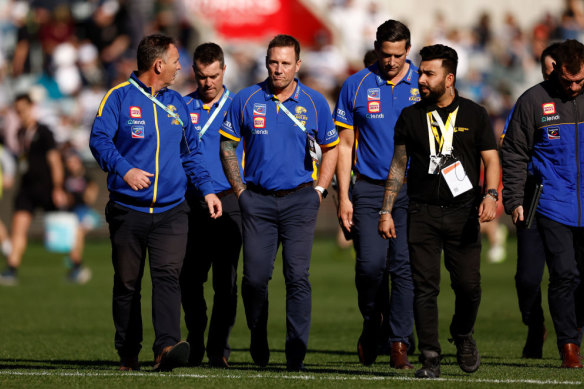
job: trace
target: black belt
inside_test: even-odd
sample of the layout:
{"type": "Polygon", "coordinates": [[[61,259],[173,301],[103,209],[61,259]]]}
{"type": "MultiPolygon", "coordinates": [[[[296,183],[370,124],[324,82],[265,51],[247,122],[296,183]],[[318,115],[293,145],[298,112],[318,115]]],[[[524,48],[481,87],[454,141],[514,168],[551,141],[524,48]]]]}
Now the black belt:
{"type": "Polygon", "coordinates": [[[227,190],[226,190],[216,193],[217,197],[221,199],[222,198],[232,193],[234,193],[233,189],[229,189],[227,190]]]}
{"type": "Polygon", "coordinates": [[[271,191],[251,183],[247,183],[247,189],[260,194],[273,196],[278,197],[283,197],[300,190],[306,187],[314,185],[312,181],[301,184],[294,188],[285,190],[275,190],[271,191]]]}
{"type": "MultiPolygon", "coordinates": [[[[386,182],[386,180],[377,180],[373,179],[361,174],[362,173],[357,173],[356,176],[357,178],[355,179],[365,181],[372,184],[380,186],[384,186],[386,182]]],[[[403,184],[406,184],[407,182],[407,177],[404,177],[403,184]]]]}

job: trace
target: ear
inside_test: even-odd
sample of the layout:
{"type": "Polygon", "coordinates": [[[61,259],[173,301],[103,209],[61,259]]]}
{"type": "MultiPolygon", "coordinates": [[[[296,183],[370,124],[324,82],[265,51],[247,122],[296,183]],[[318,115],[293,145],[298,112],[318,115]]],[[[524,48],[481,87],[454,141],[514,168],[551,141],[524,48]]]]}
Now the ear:
{"type": "Polygon", "coordinates": [[[453,86],[454,84],[455,77],[453,73],[449,73],[446,77],[446,85],[445,85],[447,88],[453,86]]]}
{"type": "Polygon", "coordinates": [[[153,67],[156,74],[160,74],[162,71],[162,62],[164,62],[160,59],[157,59],[154,63],[153,67]]]}
{"type": "Polygon", "coordinates": [[[299,59],[298,60],[296,63],[296,74],[300,69],[301,65],[302,61],[303,60],[299,59]]]}

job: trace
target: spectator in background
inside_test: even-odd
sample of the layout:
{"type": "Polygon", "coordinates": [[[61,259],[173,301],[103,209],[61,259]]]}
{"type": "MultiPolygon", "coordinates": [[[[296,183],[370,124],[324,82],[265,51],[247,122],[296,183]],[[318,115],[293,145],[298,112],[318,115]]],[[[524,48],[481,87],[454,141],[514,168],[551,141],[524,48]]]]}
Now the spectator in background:
{"type": "MultiPolygon", "coordinates": [[[[14,158],[8,149],[5,148],[3,142],[0,145],[0,200],[4,193],[4,189],[9,189],[13,186],[16,171],[14,158]]],[[[0,221],[0,253],[6,257],[10,254],[12,248],[9,235],[5,225],[1,219],[0,221]]]]}
{"type": "Polygon", "coordinates": [[[34,105],[30,97],[26,94],[17,96],[14,105],[21,124],[18,134],[20,163],[24,170],[19,189],[16,195],[11,227],[12,231],[11,237],[12,251],[7,258],[7,267],[0,275],[0,285],[13,286],[18,283],[17,272],[27,245],[27,234],[36,208],[41,208],[45,211],[50,211],[66,205],[66,194],[63,189],[64,175],[62,160],[52,133],[49,128],[38,122],[34,112],[34,105]]]}
{"type": "Polygon", "coordinates": [[[72,148],[68,148],[62,151],[65,169],[64,188],[67,194],[67,202],[66,209],[71,212],[75,213],[79,221],[72,250],[67,259],[67,265],[71,268],[66,278],[71,282],[79,284],[84,284],[90,280],[91,276],[91,270],[83,265],[83,255],[85,239],[86,234],[97,226],[98,217],[95,211],[90,206],[95,203],[98,193],[98,186],[87,174],[82,161],[78,153],[72,148]]]}

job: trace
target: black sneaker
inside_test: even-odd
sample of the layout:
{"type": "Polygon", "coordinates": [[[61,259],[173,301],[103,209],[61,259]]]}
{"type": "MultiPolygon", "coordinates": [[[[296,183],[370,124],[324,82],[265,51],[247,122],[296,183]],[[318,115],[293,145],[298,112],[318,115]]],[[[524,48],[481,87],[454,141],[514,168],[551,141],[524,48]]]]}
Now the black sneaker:
{"type": "Polygon", "coordinates": [[[5,286],[14,286],[18,285],[18,281],[17,272],[15,268],[8,267],[3,271],[0,274],[0,285],[5,286]]]}
{"type": "Polygon", "coordinates": [[[464,372],[471,373],[475,372],[479,368],[480,364],[480,358],[476,343],[472,335],[467,335],[465,336],[456,336],[448,341],[455,343],[457,350],[457,361],[459,366],[464,372]]]}
{"type": "Polygon", "coordinates": [[[431,352],[423,352],[420,358],[423,367],[415,372],[415,378],[423,378],[432,379],[440,377],[441,372],[440,369],[440,355],[436,352],[429,351],[431,352]]]}

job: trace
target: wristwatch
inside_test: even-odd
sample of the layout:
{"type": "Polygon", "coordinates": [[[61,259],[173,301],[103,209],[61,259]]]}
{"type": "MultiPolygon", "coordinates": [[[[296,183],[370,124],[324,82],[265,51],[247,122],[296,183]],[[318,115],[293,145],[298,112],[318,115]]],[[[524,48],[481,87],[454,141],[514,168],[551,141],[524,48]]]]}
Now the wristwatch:
{"type": "Polygon", "coordinates": [[[486,195],[490,196],[496,201],[498,201],[498,193],[497,189],[489,189],[486,191],[486,195]]]}
{"type": "Polygon", "coordinates": [[[323,199],[326,198],[328,194],[328,190],[321,186],[317,186],[313,188],[321,193],[323,199]]]}

